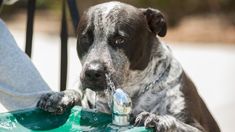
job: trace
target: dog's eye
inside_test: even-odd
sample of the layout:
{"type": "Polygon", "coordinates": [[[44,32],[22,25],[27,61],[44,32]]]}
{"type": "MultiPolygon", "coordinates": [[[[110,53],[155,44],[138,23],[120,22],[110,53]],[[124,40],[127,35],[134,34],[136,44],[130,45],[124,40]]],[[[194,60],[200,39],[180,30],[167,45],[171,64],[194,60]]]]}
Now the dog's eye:
{"type": "Polygon", "coordinates": [[[93,40],[93,35],[92,31],[89,30],[87,33],[81,34],[80,41],[81,44],[85,46],[86,44],[86,46],[90,46],[92,44],[93,40]]]}
{"type": "Polygon", "coordinates": [[[117,47],[118,46],[122,45],[126,43],[126,38],[122,36],[117,36],[119,37],[115,37],[114,39],[114,43],[117,47]]]}
{"type": "Polygon", "coordinates": [[[88,43],[89,41],[88,35],[83,35],[80,37],[80,41],[84,43],[88,43]]]}
{"type": "Polygon", "coordinates": [[[89,31],[85,33],[81,33],[79,36],[77,43],[77,49],[79,57],[81,57],[88,51],[91,46],[93,42],[93,33],[90,31],[89,31]]]}

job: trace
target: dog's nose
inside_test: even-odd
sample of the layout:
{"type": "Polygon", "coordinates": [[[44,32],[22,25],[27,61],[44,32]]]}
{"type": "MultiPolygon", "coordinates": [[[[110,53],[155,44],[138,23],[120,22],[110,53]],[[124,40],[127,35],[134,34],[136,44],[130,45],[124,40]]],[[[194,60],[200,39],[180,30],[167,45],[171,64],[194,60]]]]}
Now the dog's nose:
{"type": "Polygon", "coordinates": [[[98,61],[94,61],[90,63],[87,65],[87,67],[85,71],[85,77],[91,81],[97,81],[103,79],[104,79],[105,75],[105,70],[104,65],[100,62],[98,61]]]}

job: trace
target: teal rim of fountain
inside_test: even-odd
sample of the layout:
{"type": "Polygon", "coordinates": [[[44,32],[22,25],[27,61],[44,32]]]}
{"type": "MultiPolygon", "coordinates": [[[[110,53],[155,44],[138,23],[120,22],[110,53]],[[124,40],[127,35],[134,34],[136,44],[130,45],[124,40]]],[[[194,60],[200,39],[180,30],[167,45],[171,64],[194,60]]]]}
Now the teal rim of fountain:
{"type": "MultiPolygon", "coordinates": [[[[64,131],[75,132],[85,132],[92,131],[97,132],[120,131],[117,129],[113,129],[109,127],[108,127],[112,121],[112,116],[109,114],[98,112],[94,110],[86,109],[83,108],[79,106],[76,106],[69,110],[64,113],[65,114],[57,115],[34,108],[17,111],[6,113],[0,113],[0,132],[46,132],[44,131],[51,132],[60,132],[64,131]]],[[[134,127],[130,126],[128,130],[123,130],[126,132],[149,132],[153,130],[151,129],[147,129],[143,127],[134,127]]]]}

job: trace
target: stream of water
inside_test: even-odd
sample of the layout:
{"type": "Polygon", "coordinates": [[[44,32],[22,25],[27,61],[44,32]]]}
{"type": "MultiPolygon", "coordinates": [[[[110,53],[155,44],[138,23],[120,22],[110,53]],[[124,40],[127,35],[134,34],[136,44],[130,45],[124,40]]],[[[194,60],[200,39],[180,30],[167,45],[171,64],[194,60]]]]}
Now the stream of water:
{"type": "MultiPolygon", "coordinates": [[[[105,79],[106,81],[107,87],[104,91],[105,97],[106,97],[108,101],[108,105],[111,110],[112,98],[112,96],[116,88],[115,84],[114,83],[111,78],[111,74],[106,73],[105,75],[105,79]]],[[[99,100],[99,94],[100,93],[96,92],[95,97],[95,108],[97,108],[97,103],[99,100]]]]}

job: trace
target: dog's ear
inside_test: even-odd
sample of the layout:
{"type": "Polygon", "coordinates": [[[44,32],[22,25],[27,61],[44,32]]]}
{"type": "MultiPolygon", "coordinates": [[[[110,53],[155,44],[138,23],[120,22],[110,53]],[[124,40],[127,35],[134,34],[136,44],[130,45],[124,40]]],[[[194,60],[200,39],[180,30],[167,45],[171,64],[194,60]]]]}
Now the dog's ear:
{"type": "Polygon", "coordinates": [[[164,37],[166,35],[167,31],[167,27],[166,20],[163,15],[159,10],[150,8],[145,8],[147,9],[140,8],[140,9],[143,13],[146,19],[148,24],[151,31],[157,35],[162,36],[160,37],[164,37]]]}

